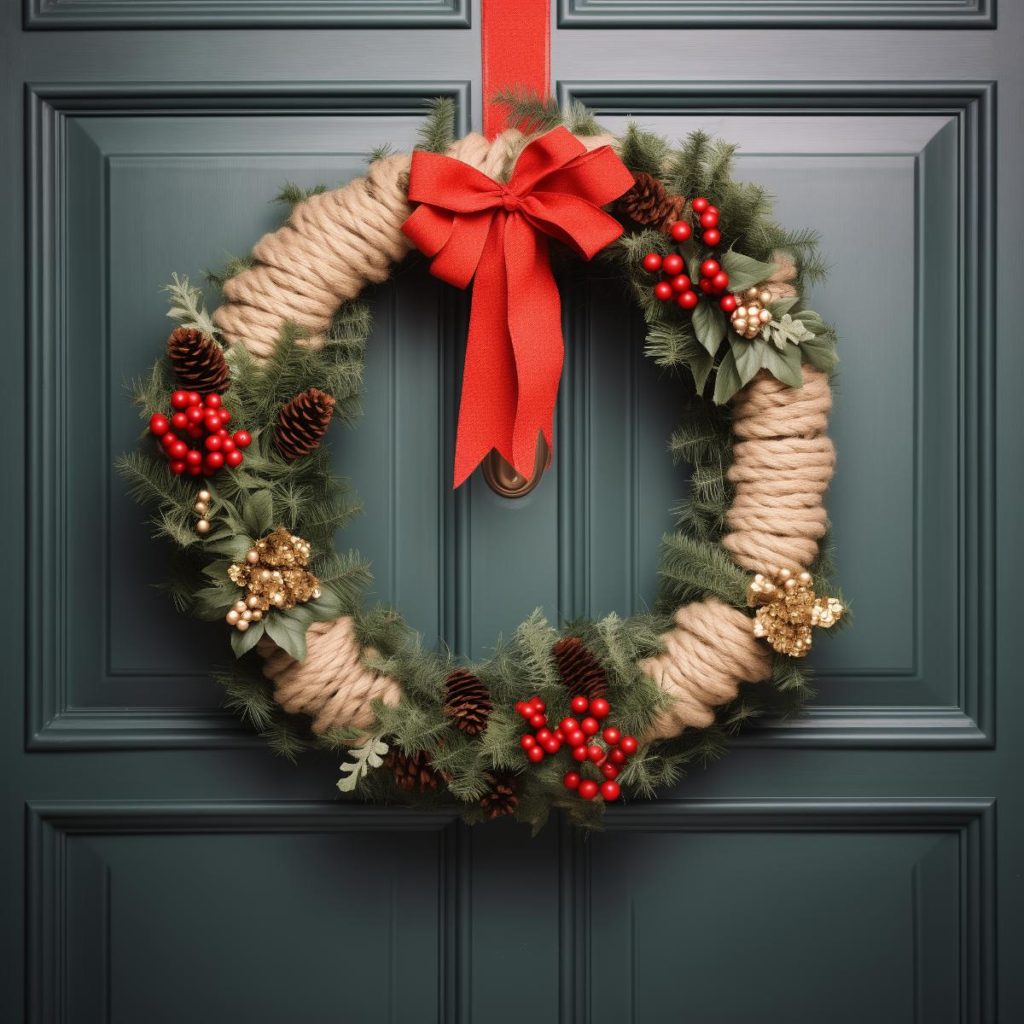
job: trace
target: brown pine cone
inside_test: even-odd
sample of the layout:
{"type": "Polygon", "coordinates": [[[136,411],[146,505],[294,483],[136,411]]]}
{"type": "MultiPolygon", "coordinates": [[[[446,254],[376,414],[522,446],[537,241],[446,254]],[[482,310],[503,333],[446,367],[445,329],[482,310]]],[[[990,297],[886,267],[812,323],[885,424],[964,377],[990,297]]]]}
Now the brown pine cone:
{"type": "Polygon", "coordinates": [[[571,697],[584,696],[589,700],[607,696],[607,679],[605,671],[597,659],[578,637],[563,637],[552,646],[552,654],[563,682],[569,691],[571,697]]]}
{"type": "Polygon", "coordinates": [[[446,679],[443,707],[445,715],[450,718],[455,726],[470,736],[476,736],[485,730],[493,705],[486,686],[473,674],[462,667],[452,672],[446,679]]]}
{"type": "Polygon", "coordinates": [[[417,751],[412,754],[406,754],[397,747],[392,747],[384,758],[384,762],[392,772],[396,783],[400,789],[409,792],[418,789],[420,793],[438,789],[440,777],[430,764],[429,755],[424,751],[417,751]]]}
{"type": "Polygon", "coordinates": [[[333,414],[334,398],[316,388],[310,388],[298,395],[280,409],[275,428],[275,445],[285,461],[292,462],[314,450],[319,444],[327,430],[333,414]]]}
{"type": "Polygon", "coordinates": [[[633,187],[618,200],[617,209],[639,226],[664,229],[681,215],[685,202],[681,197],[670,195],[660,180],[645,172],[637,172],[633,187]]]}
{"type": "Polygon", "coordinates": [[[499,817],[514,814],[519,802],[515,778],[511,773],[499,772],[491,772],[486,775],[490,789],[479,801],[487,819],[492,820],[499,817]]]}
{"type": "Polygon", "coordinates": [[[178,327],[170,335],[167,342],[167,354],[177,380],[182,388],[204,394],[225,392],[230,384],[230,371],[221,346],[206,334],[195,328],[178,327]]]}

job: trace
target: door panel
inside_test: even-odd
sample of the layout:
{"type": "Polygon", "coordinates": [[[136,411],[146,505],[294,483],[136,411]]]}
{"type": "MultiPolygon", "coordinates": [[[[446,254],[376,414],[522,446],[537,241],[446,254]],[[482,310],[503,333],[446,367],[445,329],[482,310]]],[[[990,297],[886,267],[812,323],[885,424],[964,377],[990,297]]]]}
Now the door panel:
{"type": "MultiPolygon", "coordinates": [[[[168,329],[159,290],[173,270],[197,277],[247,250],[286,213],[271,200],[284,182],[333,185],[359,174],[374,146],[412,147],[429,96],[452,96],[461,132],[480,123],[478,3],[357,2],[24,0],[0,11],[0,160],[13,202],[0,205],[8,389],[0,413],[8,448],[8,685],[0,688],[0,791],[7,870],[1,880],[0,1018],[35,1022],[280,1021],[691,1021],[709,1024],[1024,1020],[1021,858],[1024,854],[1024,699],[1016,679],[1016,594],[1024,560],[1020,532],[1023,351],[1017,340],[1022,228],[1019,46],[1024,8],[990,3],[562,0],[553,6],[553,83],[563,100],[581,98],[615,132],[631,117],[673,138],[699,127],[739,142],[738,171],[772,190],[783,223],[818,227],[833,271],[812,296],[839,328],[841,366],[832,428],[840,459],[828,504],[854,625],[814,651],[819,697],[804,719],[758,724],[708,773],[697,768],[663,799],[615,809],[603,833],[581,836],[555,820],[536,838],[508,822],[470,831],[450,816],[337,802],[335,757],[280,761],[226,711],[208,674],[225,657],[221,628],[179,620],[154,588],[167,562],[110,466],[140,427],[122,385],[146,369],[168,329]]],[[[372,561],[375,599],[396,603],[426,640],[478,657],[538,606],[551,620],[645,609],[656,595],[658,542],[688,484],[665,447],[680,412],[681,388],[643,357],[643,327],[595,267],[562,283],[566,363],[557,409],[555,462],[536,491],[517,502],[496,497],[478,478],[452,493],[451,464],[468,304],[413,257],[368,296],[377,324],[367,350],[365,416],[333,439],[335,461],[366,507],[339,539],[372,561]]]]}

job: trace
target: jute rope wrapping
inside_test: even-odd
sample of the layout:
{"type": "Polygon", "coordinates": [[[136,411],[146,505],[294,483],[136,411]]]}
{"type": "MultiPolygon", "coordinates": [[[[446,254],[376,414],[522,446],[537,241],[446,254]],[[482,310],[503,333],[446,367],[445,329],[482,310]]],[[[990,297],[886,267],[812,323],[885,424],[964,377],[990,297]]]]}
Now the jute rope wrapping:
{"type": "MultiPolygon", "coordinates": [[[[357,297],[367,284],[383,282],[411,247],[400,229],[410,210],[406,195],[411,156],[402,154],[375,161],[366,175],[337,190],[312,196],[295,207],[286,225],[261,239],[252,252],[256,263],[224,284],[225,302],[212,317],[228,344],[242,344],[258,359],[269,357],[286,322],[293,322],[308,332],[304,344],[319,346],[340,304],[357,297]]],[[[824,376],[805,366],[805,389],[790,389],[763,374],[734,399],[737,441],[730,476],[737,498],[728,516],[725,544],[739,565],[758,571],[774,566],[805,567],[812,561],[826,524],[820,498],[830,477],[834,456],[825,432],[830,392],[824,376]]],[[[770,650],[753,636],[750,616],[712,597],[679,608],[673,629],[663,636],[664,652],[640,665],[671,700],[646,739],[676,736],[686,727],[707,727],[714,719],[714,708],[734,698],[740,682],[767,678],[771,665],[770,650]]],[[[366,731],[374,724],[373,701],[396,704],[402,696],[398,681],[366,665],[351,616],[312,625],[307,634],[307,658],[300,664],[265,638],[258,647],[278,702],[286,711],[310,715],[315,733],[343,725],[366,731]]],[[[458,141],[448,152],[497,180],[506,179],[527,138],[512,129],[490,141],[474,133],[458,141]]],[[[793,265],[784,261],[769,285],[775,299],[792,293],[793,265]]],[[[609,135],[580,138],[588,150],[616,141],[609,135]]]]}

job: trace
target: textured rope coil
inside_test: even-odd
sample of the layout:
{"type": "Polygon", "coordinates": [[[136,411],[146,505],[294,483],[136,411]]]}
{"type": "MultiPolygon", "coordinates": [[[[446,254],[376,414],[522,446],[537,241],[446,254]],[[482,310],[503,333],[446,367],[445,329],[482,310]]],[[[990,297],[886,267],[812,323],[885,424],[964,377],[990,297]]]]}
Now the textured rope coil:
{"type": "MultiPolygon", "coordinates": [[[[227,343],[242,345],[259,360],[271,356],[285,322],[294,322],[308,334],[303,344],[320,346],[338,308],[361,293],[366,284],[383,282],[411,247],[400,228],[410,211],[406,195],[411,157],[405,153],[374,161],[365,177],[297,204],[285,226],[263,237],[252,250],[256,263],[225,283],[225,303],[212,314],[227,343]]],[[[792,389],[763,374],[734,399],[736,444],[729,476],[737,496],[727,516],[726,547],[738,564],[754,572],[773,567],[804,568],[812,563],[827,525],[821,498],[833,472],[834,450],[825,433],[831,396],[825,376],[806,366],[804,389],[792,389]]],[[[739,682],[764,680],[771,671],[770,651],[754,637],[749,615],[717,599],[709,598],[679,608],[673,629],[663,636],[664,651],[639,666],[670,699],[646,739],[676,737],[685,727],[704,728],[714,721],[714,708],[735,698],[739,682]]],[[[344,725],[367,731],[374,723],[372,702],[398,703],[402,689],[397,681],[366,666],[352,619],[346,617],[313,624],[307,632],[307,658],[300,664],[265,638],[258,647],[278,702],[286,711],[310,715],[315,733],[344,725]]],[[[448,153],[498,180],[506,179],[527,138],[512,129],[492,141],[473,133],[455,143],[448,153]]],[[[779,257],[779,269],[766,284],[775,300],[793,294],[793,263],[779,257]]],[[[580,138],[588,150],[616,141],[609,135],[580,138]]]]}

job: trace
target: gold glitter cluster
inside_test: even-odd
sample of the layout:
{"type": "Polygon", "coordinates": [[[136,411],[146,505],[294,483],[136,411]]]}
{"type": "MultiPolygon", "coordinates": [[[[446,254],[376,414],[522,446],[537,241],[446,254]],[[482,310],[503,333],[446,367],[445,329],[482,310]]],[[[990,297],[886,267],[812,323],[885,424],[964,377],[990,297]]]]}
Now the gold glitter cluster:
{"type": "Polygon", "coordinates": [[[299,604],[319,597],[321,593],[318,578],[307,569],[312,549],[308,542],[282,528],[274,531],[256,542],[246,555],[244,562],[232,565],[227,569],[231,580],[246,591],[245,599],[238,601],[226,616],[227,622],[242,631],[248,630],[250,621],[259,621],[264,613],[271,609],[290,609],[299,604]]]}
{"type": "Polygon", "coordinates": [[[835,598],[815,596],[811,574],[804,572],[794,574],[786,568],[767,574],[756,574],[747,591],[747,605],[757,609],[754,621],[754,636],[765,639],[777,652],[794,657],[804,657],[812,647],[812,631],[814,627],[831,628],[845,611],[843,604],[835,598]]]}
{"type": "Polygon", "coordinates": [[[741,303],[731,314],[731,324],[734,331],[747,340],[754,340],[773,316],[767,307],[771,300],[772,296],[770,291],[751,286],[740,298],[741,303]]]}

